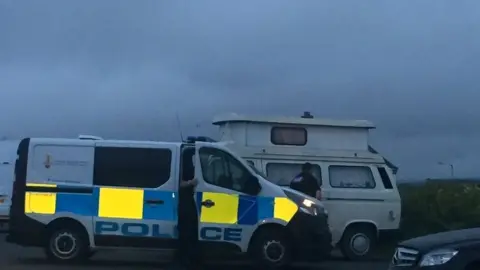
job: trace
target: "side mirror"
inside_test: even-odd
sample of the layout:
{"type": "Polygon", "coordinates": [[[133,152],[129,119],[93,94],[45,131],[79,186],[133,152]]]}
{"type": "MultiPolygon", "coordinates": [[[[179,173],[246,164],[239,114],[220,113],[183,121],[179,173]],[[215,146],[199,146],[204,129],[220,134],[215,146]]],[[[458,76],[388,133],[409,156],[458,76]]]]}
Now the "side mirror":
{"type": "Polygon", "coordinates": [[[258,195],[260,192],[262,188],[257,177],[251,175],[248,179],[245,184],[245,193],[249,194],[250,195],[258,195]]]}

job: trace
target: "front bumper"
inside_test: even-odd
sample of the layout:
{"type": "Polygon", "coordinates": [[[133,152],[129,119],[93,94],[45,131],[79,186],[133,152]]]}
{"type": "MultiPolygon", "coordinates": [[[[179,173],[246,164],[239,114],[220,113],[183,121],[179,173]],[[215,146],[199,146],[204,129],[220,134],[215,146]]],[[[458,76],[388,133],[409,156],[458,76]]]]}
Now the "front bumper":
{"type": "Polygon", "coordinates": [[[421,255],[417,256],[417,261],[416,259],[415,265],[409,266],[397,266],[393,264],[394,259],[387,270],[458,270],[465,269],[468,264],[478,259],[478,255],[474,252],[464,252],[460,251],[457,255],[447,262],[443,264],[439,265],[431,266],[419,267],[419,263],[421,255]]]}
{"type": "Polygon", "coordinates": [[[294,250],[294,259],[304,261],[317,261],[328,257],[333,248],[332,243],[332,236],[328,224],[328,216],[322,215],[313,216],[299,211],[292,219],[287,226],[290,232],[292,238],[294,250]]]}
{"type": "Polygon", "coordinates": [[[387,269],[390,270],[458,270],[463,269],[465,268],[460,266],[453,264],[448,263],[446,264],[434,266],[424,267],[415,266],[407,267],[397,266],[389,265],[391,266],[387,269]]]}

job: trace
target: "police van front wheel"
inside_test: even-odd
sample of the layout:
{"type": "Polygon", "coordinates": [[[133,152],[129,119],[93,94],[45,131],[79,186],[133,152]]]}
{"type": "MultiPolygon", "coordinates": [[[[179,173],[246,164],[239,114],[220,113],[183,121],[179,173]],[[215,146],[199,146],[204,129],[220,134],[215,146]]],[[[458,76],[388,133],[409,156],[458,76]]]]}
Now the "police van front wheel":
{"type": "Polygon", "coordinates": [[[57,263],[64,263],[81,262],[85,260],[89,257],[90,252],[87,243],[88,243],[86,237],[80,231],[75,229],[64,228],[62,229],[56,229],[52,230],[50,234],[45,248],[48,259],[57,263]]]}
{"type": "Polygon", "coordinates": [[[285,234],[280,230],[264,230],[258,233],[253,240],[252,244],[250,248],[250,253],[253,258],[255,263],[262,269],[282,269],[288,266],[291,262],[291,246],[285,234]]]}

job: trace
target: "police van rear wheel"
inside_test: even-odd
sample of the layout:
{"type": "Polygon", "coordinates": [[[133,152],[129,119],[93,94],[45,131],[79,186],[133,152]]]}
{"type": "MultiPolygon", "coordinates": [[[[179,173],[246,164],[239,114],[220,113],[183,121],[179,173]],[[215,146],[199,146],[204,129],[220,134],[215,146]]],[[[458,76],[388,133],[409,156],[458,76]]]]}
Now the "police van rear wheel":
{"type": "Polygon", "coordinates": [[[52,231],[49,238],[47,242],[46,251],[47,256],[49,260],[59,263],[81,262],[88,258],[89,251],[85,237],[82,233],[77,230],[65,228],[66,229],[57,229],[52,231]]]}
{"type": "Polygon", "coordinates": [[[262,230],[253,240],[252,245],[250,249],[250,253],[253,257],[257,265],[263,269],[281,269],[287,267],[291,262],[291,247],[287,237],[279,230],[262,230]]]}

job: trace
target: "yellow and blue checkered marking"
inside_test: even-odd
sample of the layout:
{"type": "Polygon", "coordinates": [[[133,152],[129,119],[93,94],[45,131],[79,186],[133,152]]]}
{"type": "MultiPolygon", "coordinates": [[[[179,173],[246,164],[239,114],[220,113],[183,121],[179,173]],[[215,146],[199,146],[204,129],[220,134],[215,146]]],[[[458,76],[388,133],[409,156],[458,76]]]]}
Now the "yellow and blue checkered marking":
{"type": "Polygon", "coordinates": [[[55,211],[56,213],[61,212],[67,212],[78,215],[85,216],[91,216],[95,215],[94,211],[96,202],[94,198],[88,194],[83,194],[61,193],[57,193],[56,198],[56,204],[55,202],[56,207],[55,211]]]}
{"type": "Polygon", "coordinates": [[[151,190],[98,187],[86,187],[39,184],[27,184],[27,187],[36,187],[34,191],[26,191],[25,202],[25,213],[48,214],[52,214],[64,212],[85,216],[95,216],[107,218],[140,219],[159,220],[176,220],[175,209],[175,204],[176,200],[173,192],[151,190]],[[152,205],[144,202],[147,200],[162,200],[164,204],[158,205],[152,205]]]}
{"type": "Polygon", "coordinates": [[[197,205],[199,212],[201,222],[208,223],[213,223],[247,225],[256,225],[259,221],[273,218],[282,220],[288,223],[298,210],[298,206],[288,198],[282,197],[267,197],[217,193],[203,192],[197,194],[197,205]],[[201,202],[209,199],[215,202],[215,206],[210,208],[201,206],[201,202]]]}
{"type": "MultiPolygon", "coordinates": [[[[50,214],[65,212],[83,216],[94,216],[103,218],[177,221],[176,207],[178,194],[174,192],[154,190],[148,190],[125,188],[101,187],[86,187],[39,184],[28,184],[25,199],[25,213],[50,214]],[[150,204],[145,201],[163,201],[163,204],[150,204]],[[28,187],[34,187],[37,189],[28,191],[28,187]]],[[[288,223],[298,210],[298,206],[286,197],[264,197],[208,192],[197,192],[197,205],[201,222],[223,224],[254,225],[262,220],[276,218],[288,223]],[[210,200],[215,202],[215,206],[209,208],[202,206],[201,201],[210,200]]]]}

